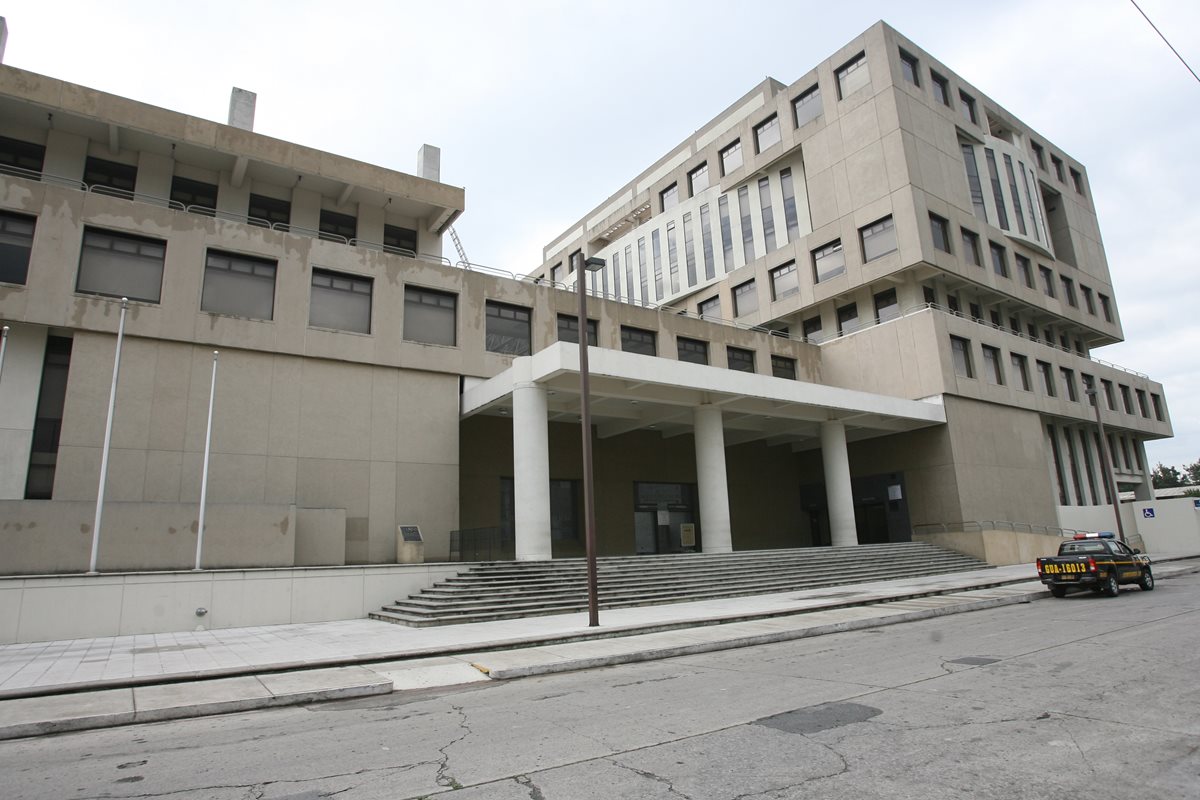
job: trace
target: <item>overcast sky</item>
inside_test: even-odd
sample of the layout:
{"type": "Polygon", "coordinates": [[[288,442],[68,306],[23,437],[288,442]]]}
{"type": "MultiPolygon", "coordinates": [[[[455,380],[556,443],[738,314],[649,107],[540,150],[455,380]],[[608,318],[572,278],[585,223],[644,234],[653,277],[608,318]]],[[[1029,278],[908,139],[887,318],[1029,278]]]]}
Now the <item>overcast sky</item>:
{"type": "MultiPolygon", "coordinates": [[[[1147,373],[1164,384],[1176,438],[1147,445],[1150,461],[1175,465],[1200,460],[1200,337],[1200,86],[1127,0],[1009,0],[1005,3],[889,2],[650,0],[344,2],[84,2],[8,0],[0,9],[10,28],[4,63],[224,123],[231,85],[258,92],[256,131],[399,170],[415,172],[417,149],[426,142],[442,147],[442,180],[466,188],[467,210],[456,226],[472,261],[522,273],[541,264],[541,247],[768,75],[789,84],[882,18],[1087,167],[1127,341],[1094,352],[1093,356],[1147,373]]],[[[1200,72],[1200,4],[1193,0],[1138,0],[1141,6],[1191,66],[1200,72]]]]}

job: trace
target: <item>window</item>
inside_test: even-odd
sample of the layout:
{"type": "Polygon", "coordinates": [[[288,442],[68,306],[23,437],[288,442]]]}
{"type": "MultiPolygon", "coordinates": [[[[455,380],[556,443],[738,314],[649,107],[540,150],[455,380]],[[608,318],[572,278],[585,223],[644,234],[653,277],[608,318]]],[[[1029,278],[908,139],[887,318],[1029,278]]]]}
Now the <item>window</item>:
{"type": "Polygon", "coordinates": [[[173,176],[169,199],[185,206],[186,210],[211,216],[216,212],[218,187],[216,185],[177,176],[173,176]]]}
{"type": "Polygon", "coordinates": [[[868,262],[881,257],[897,250],[897,239],[893,219],[890,215],[859,230],[864,260],[868,262]]]}
{"type": "Polygon", "coordinates": [[[1045,155],[1044,148],[1039,143],[1031,141],[1031,145],[1037,164],[1042,170],[1046,170],[1045,155]]]}
{"type": "Polygon", "coordinates": [[[1057,155],[1051,155],[1051,160],[1056,177],[1059,182],[1065,183],[1064,163],[1057,155]]]}
{"type": "Polygon", "coordinates": [[[1052,298],[1055,298],[1054,277],[1051,269],[1043,265],[1038,265],[1039,272],[1042,282],[1043,290],[1044,294],[1052,298]]]}
{"type": "Polygon", "coordinates": [[[735,317],[743,316],[758,310],[758,306],[755,281],[752,279],[733,288],[733,309],[735,317]]]}
{"type": "Polygon", "coordinates": [[[1051,365],[1046,362],[1038,360],[1036,363],[1037,368],[1042,384],[1043,392],[1050,397],[1056,397],[1057,393],[1055,387],[1051,365]]]}
{"type": "Polygon", "coordinates": [[[703,191],[709,187],[709,178],[707,161],[689,172],[688,177],[690,196],[694,196],[703,191]]]}
{"type": "Polygon", "coordinates": [[[1010,358],[1014,371],[1017,374],[1020,388],[1025,391],[1031,391],[1031,385],[1027,362],[1027,358],[1023,355],[1011,353],[1010,358]]]}
{"type": "Polygon", "coordinates": [[[575,271],[578,265],[582,260],[582,249],[577,249],[570,254],[567,258],[567,262],[568,274],[573,274],[575,271]]]}
{"type": "Polygon", "coordinates": [[[356,237],[357,229],[357,221],[354,216],[321,209],[319,219],[319,228],[320,238],[333,241],[341,241],[348,242],[356,237]]]}
{"type": "MultiPolygon", "coordinates": [[[[1003,157],[1007,174],[1010,193],[1012,199],[1019,232],[1023,235],[1027,235],[1028,231],[1026,226],[1024,214],[1012,159],[1009,154],[1004,154],[1003,157]]],[[[1020,163],[1023,177],[1025,173],[1025,167],[1023,163],[1020,163]]]]}
{"type": "Polygon", "coordinates": [[[790,168],[786,168],[780,171],[780,182],[788,241],[793,242],[798,238],[799,234],[796,200],[794,191],[792,173],[790,168]]]}
{"type": "Polygon", "coordinates": [[[837,308],[837,330],[839,335],[849,334],[859,328],[859,320],[856,302],[850,304],[837,308]]]}
{"type": "Polygon", "coordinates": [[[920,87],[919,72],[919,66],[918,59],[905,51],[902,48],[899,53],[902,74],[905,80],[914,86],[920,87]]]}
{"type": "Polygon", "coordinates": [[[1064,297],[1069,305],[1077,308],[1078,306],[1073,280],[1065,276],[1059,276],[1062,284],[1064,297]]]}
{"type": "Polygon", "coordinates": [[[18,284],[22,285],[26,283],[34,233],[36,225],[36,218],[4,212],[0,212],[0,283],[18,284]]]}
{"type": "Polygon", "coordinates": [[[818,85],[814,85],[795,99],[792,103],[796,128],[800,128],[821,116],[823,112],[820,90],[818,85]]]}
{"type": "Polygon", "coordinates": [[[663,283],[662,258],[661,245],[661,232],[656,229],[651,232],[651,243],[653,270],[655,297],[660,299],[664,296],[663,283]]]}
{"type": "Polygon", "coordinates": [[[970,351],[970,344],[969,340],[954,336],[950,336],[952,351],[952,357],[955,373],[958,377],[973,378],[974,375],[970,351]]]}
{"type": "Polygon", "coordinates": [[[736,371],[750,372],[752,373],[756,371],[754,362],[755,352],[751,350],[729,346],[727,349],[727,364],[729,369],[736,371]]]}
{"type": "MultiPolygon", "coordinates": [[[[683,213],[682,222],[684,234],[684,246],[687,286],[694,287],[697,282],[696,260],[694,236],[691,212],[683,213]]],[[[678,287],[673,285],[673,290],[678,292],[678,287]]]]}
{"type": "Polygon", "coordinates": [[[1081,284],[1080,288],[1084,301],[1085,306],[1088,313],[1094,316],[1096,313],[1092,290],[1088,287],[1081,284]]]}
{"type": "Polygon", "coordinates": [[[678,189],[677,184],[673,183],[665,189],[660,192],[660,208],[664,212],[678,206],[678,189]]]}
{"type": "Polygon", "coordinates": [[[821,341],[822,321],[820,315],[803,320],[802,329],[805,340],[812,342],[821,341]]]}
{"type": "Polygon", "coordinates": [[[735,141],[720,151],[719,155],[721,163],[722,175],[727,175],[731,172],[741,167],[743,162],[740,139],[735,141]]]}
{"type": "Polygon", "coordinates": [[[156,303],[160,300],[166,245],[163,241],[108,231],[85,229],[76,288],[78,292],[156,303]]]}
{"type": "Polygon", "coordinates": [[[1081,173],[1077,170],[1071,167],[1069,171],[1074,189],[1078,194],[1083,195],[1085,194],[1083,186],[1083,181],[1081,173]]]}
{"type": "MultiPolygon", "coordinates": [[[[700,209],[700,221],[702,244],[702,255],[706,279],[713,279],[715,275],[715,265],[710,208],[708,204],[701,204],[700,209]]],[[[630,286],[629,296],[632,297],[632,287],[630,286]]],[[[628,265],[629,258],[628,253],[626,260],[628,265]]]]}
{"type": "Polygon", "coordinates": [[[796,363],[795,359],[783,356],[771,355],[771,361],[772,373],[773,377],[793,380],[797,380],[796,363]]]}
{"type": "Polygon", "coordinates": [[[720,319],[720,296],[714,296],[699,302],[697,309],[698,313],[701,318],[720,319]]]}
{"type": "Polygon", "coordinates": [[[346,274],[315,268],[312,273],[309,326],[368,334],[371,329],[371,319],[373,280],[367,277],[346,274]]]}
{"type": "MultiPolygon", "coordinates": [[[[398,226],[384,224],[384,239],[383,243],[385,250],[396,251],[402,251],[401,254],[415,256],[417,249],[417,231],[398,226]]],[[[561,277],[561,262],[557,267],[561,277]]]]}
{"type": "Polygon", "coordinates": [[[982,266],[980,250],[980,244],[978,235],[964,228],[960,230],[963,246],[963,255],[967,262],[976,266],[982,266]]]}
{"type": "Polygon", "coordinates": [[[960,313],[960,302],[956,294],[947,294],[947,306],[950,311],[956,314],[960,313]]]}
{"type": "Polygon", "coordinates": [[[207,250],[201,305],[203,311],[263,320],[273,320],[273,304],[277,261],[216,250],[207,250]]]}
{"type": "Polygon", "coordinates": [[[1009,328],[1013,334],[1020,336],[1021,328],[1019,318],[1015,315],[1009,316],[1009,328]]]}
{"type": "Polygon", "coordinates": [[[982,345],[982,349],[984,372],[984,377],[987,382],[994,385],[1004,385],[1003,375],[999,349],[986,345],[982,345]]]}
{"type": "Polygon", "coordinates": [[[450,293],[406,285],[404,289],[404,305],[403,336],[405,340],[430,344],[452,346],[456,345],[456,317],[457,295],[450,293]]]}
{"type": "Polygon", "coordinates": [[[85,163],[84,182],[92,187],[102,189],[97,193],[109,194],[122,197],[132,198],[135,188],[137,172],[137,166],[109,161],[88,156],[85,163]]]}
{"type": "Polygon", "coordinates": [[[550,281],[557,284],[561,280],[562,274],[562,264],[561,262],[550,267],[550,281]]]}
{"type": "Polygon", "coordinates": [[[1164,421],[1164,410],[1161,397],[1158,394],[1152,393],[1150,395],[1153,407],[1155,419],[1160,422],[1164,421]]]}
{"type": "Polygon", "coordinates": [[[763,228],[765,253],[769,253],[774,250],[776,245],[775,236],[775,231],[769,179],[763,176],[758,182],[760,204],[763,228]]]}
{"type": "Polygon", "coordinates": [[[1075,379],[1074,371],[1067,368],[1060,368],[1060,372],[1066,389],[1067,399],[1074,402],[1078,401],[1077,389],[1075,379]]]}
{"type": "Polygon", "coordinates": [[[1146,392],[1141,389],[1136,389],[1135,393],[1139,410],[1141,416],[1148,419],[1150,416],[1146,392]]]}
{"type": "Polygon", "coordinates": [[[840,239],[832,242],[819,249],[812,251],[814,270],[815,282],[819,283],[845,273],[845,259],[840,239]]]}
{"type": "Polygon", "coordinates": [[[791,261],[770,271],[769,275],[770,279],[773,299],[777,301],[798,293],[799,285],[795,262],[791,261]]]}
{"type": "Polygon", "coordinates": [[[490,301],[486,301],[486,316],[485,347],[490,352],[520,356],[530,355],[532,351],[531,338],[531,323],[532,313],[529,308],[490,301]]]}
{"type": "Polygon", "coordinates": [[[679,269],[676,227],[674,222],[669,222],[666,229],[668,248],[668,273],[670,290],[672,294],[676,293],[680,290],[679,279],[679,269]]]}
{"type": "Polygon", "coordinates": [[[1002,320],[1000,312],[994,309],[990,310],[989,314],[992,325],[997,328],[1000,328],[1002,324],[1002,320]]]}
{"type": "Polygon", "coordinates": [[[628,352],[652,356],[656,356],[656,332],[628,326],[621,326],[621,344],[623,352],[628,352]]]}
{"type": "Polygon", "coordinates": [[[1081,380],[1084,391],[1084,395],[1088,397],[1088,403],[1094,407],[1097,403],[1095,382],[1095,376],[1085,373],[1081,373],[1081,380]]]}
{"type": "Polygon", "coordinates": [[[772,115],[754,128],[754,133],[757,153],[761,153],[781,141],[781,135],[779,121],[777,115],[772,115]]]}
{"type": "Polygon", "coordinates": [[[967,142],[960,142],[969,189],[975,215],[982,221],[987,222],[987,215],[980,175],[973,145],[967,142]]]}
{"type": "Polygon", "coordinates": [[[978,124],[975,99],[965,92],[961,90],[959,92],[960,110],[964,118],[974,124],[978,124]]]}
{"type": "Polygon", "coordinates": [[[930,305],[937,303],[937,294],[936,289],[932,286],[923,284],[922,286],[923,300],[925,304],[930,305]]]}
{"type": "Polygon", "coordinates": [[[733,244],[729,206],[729,199],[727,195],[721,195],[718,204],[719,221],[722,245],[724,266],[726,273],[734,267],[733,250],[733,244]]]}
{"type": "Polygon", "coordinates": [[[937,215],[929,213],[931,233],[934,247],[939,250],[948,253],[952,252],[950,244],[949,233],[949,221],[937,215]]]}
{"type": "Polygon", "coordinates": [[[1006,255],[1004,247],[994,242],[989,241],[989,247],[994,273],[1001,277],[1008,278],[1009,274],[1006,255]]]}
{"type": "Polygon", "coordinates": [[[22,175],[29,173],[39,173],[43,170],[45,151],[45,146],[0,136],[0,173],[22,175]]]}
{"type": "MultiPolygon", "coordinates": [[[[579,344],[579,328],[577,315],[558,314],[557,319],[557,341],[579,344]]],[[[598,346],[598,320],[587,319],[587,331],[588,345],[594,347],[598,346]]]]}
{"type": "Polygon", "coordinates": [[[994,150],[990,148],[985,148],[985,159],[987,164],[998,221],[999,227],[1006,231],[1010,230],[1007,211],[1002,191],[1002,185],[994,150]]]}
{"type": "Polygon", "coordinates": [[[949,84],[947,79],[935,72],[931,71],[930,75],[933,88],[933,93],[936,100],[943,105],[949,107],[951,104],[950,99],[949,84]]]}
{"type": "Polygon", "coordinates": [[[754,241],[748,187],[744,185],[738,188],[738,198],[740,210],[740,218],[744,261],[748,264],[754,260],[754,241]]]}
{"type": "Polygon", "coordinates": [[[1034,285],[1032,270],[1032,263],[1028,258],[1020,254],[1014,254],[1015,259],[1022,282],[1026,288],[1033,289],[1034,285]]]}
{"type": "Polygon", "coordinates": [[[1132,401],[1132,396],[1129,385],[1118,384],[1125,413],[1130,414],[1134,413],[1132,401]]]}
{"type": "Polygon", "coordinates": [[[708,351],[709,347],[707,342],[683,337],[677,337],[678,356],[678,360],[687,362],[707,365],[709,363],[708,356],[708,351]]]}
{"type": "Polygon", "coordinates": [[[1107,407],[1111,412],[1116,410],[1114,389],[1112,381],[1105,379],[1101,379],[1101,383],[1106,402],[1107,407]]]}
{"type": "Polygon", "coordinates": [[[271,227],[277,224],[287,226],[290,222],[290,202],[257,194],[250,194],[248,214],[250,224],[265,227],[271,227]]]}
{"type": "Polygon", "coordinates": [[[888,320],[894,319],[899,316],[899,309],[896,290],[892,288],[874,295],[875,318],[877,322],[884,322],[888,320]]]}
{"type": "Polygon", "coordinates": [[[1110,323],[1114,321],[1109,297],[1102,294],[1098,294],[1102,313],[1106,321],[1110,323]]]}
{"type": "Polygon", "coordinates": [[[969,305],[970,317],[975,321],[982,322],[982,308],[980,304],[972,301],[969,305]]]}
{"type": "Polygon", "coordinates": [[[870,78],[865,53],[863,51],[835,71],[839,95],[839,100],[844,99],[856,91],[870,84],[870,78]]]}

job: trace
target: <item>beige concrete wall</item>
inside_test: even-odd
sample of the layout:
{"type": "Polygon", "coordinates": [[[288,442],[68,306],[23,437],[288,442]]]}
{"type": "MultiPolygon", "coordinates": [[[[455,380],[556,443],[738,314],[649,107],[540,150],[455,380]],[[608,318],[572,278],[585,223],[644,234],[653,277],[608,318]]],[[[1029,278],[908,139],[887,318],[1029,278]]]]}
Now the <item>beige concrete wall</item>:
{"type": "MultiPolygon", "coordinates": [[[[31,445],[40,387],[46,339],[46,329],[27,326],[13,326],[9,332],[0,379],[0,500],[24,498],[31,445]]],[[[0,297],[8,290],[0,286],[0,297]]]]}
{"type": "MultiPolygon", "coordinates": [[[[0,561],[6,574],[56,574],[88,571],[91,552],[95,504],[84,502],[0,501],[0,561]]],[[[108,502],[104,508],[97,566],[100,571],[189,569],[194,566],[199,511],[196,504],[108,502]]],[[[212,504],[207,507],[202,566],[208,568],[247,566],[292,566],[296,547],[294,511],[288,505],[212,504]]]]}
{"type": "Polygon", "coordinates": [[[51,577],[0,578],[0,644],[92,637],[187,631],[363,618],[370,612],[454,575],[468,565],[438,565],[270,569],[51,577]]]}
{"type": "MultiPolygon", "coordinates": [[[[309,538],[301,549],[307,559],[327,550],[334,563],[391,563],[395,559],[394,528],[400,518],[422,525],[430,558],[445,558],[449,531],[457,527],[458,383],[456,376],[240,350],[222,350],[218,366],[209,479],[210,504],[295,504],[305,508],[345,509],[345,534],[336,524],[314,527],[335,539],[319,545],[309,538]]],[[[107,499],[122,503],[198,503],[212,359],[209,349],[184,343],[129,337],[125,343],[114,421],[107,499]]],[[[107,398],[115,338],[80,332],[75,337],[54,494],[56,501],[95,501],[107,398]]]]}
{"type": "MultiPolygon", "coordinates": [[[[914,533],[913,541],[921,541],[946,549],[966,554],[997,566],[1020,564],[1032,564],[1037,558],[1056,555],[1063,537],[1054,535],[992,530],[979,532],[914,533]]],[[[1036,570],[1030,578],[1036,578],[1036,570]]]]}
{"type": "Polygon", "coordinates": [[[346,552],[345,536],[346,528],[345,509],[316,508],[297,508],[295,512],[296,516],[296,539],[295,566],[340,566],[345,564],[346,552]]]}

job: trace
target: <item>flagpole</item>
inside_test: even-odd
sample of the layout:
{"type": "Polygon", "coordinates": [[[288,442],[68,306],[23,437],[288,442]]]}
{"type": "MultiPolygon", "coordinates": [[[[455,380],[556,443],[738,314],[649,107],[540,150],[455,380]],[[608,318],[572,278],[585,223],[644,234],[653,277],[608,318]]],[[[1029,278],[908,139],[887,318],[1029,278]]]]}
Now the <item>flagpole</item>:
{"type": "Polygon", "coordinates": [[[201,571],[201,561],[202,547],[205,528],[206,505],[213,413],[217,367],[219,351],[213,350],[212,374],[210,386],[210,393],[203,462],[196,550],[194,571],[201,571]]]}
{"type": "Polygon", "coordinates": [[[113,421],[125,322],[129,298],[122,297],[121,302],[121,311],[114,360],[113,373],[110,390],[104,439],[101,460],[100,473],[93,529],[93,535],[89,569],[88,574],[97,574],[98,547],[100,535],[113,421]]]}

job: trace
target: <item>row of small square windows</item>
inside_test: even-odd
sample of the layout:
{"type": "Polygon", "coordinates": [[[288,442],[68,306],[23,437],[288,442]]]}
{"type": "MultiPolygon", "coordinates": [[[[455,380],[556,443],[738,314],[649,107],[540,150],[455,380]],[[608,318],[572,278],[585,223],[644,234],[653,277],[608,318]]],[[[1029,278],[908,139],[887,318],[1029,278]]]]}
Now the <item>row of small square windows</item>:
{"type": "MultiPolygon", "coordinates": [[[[859,229],[859,237],[864,263],[880,258],[897,250],[897,242],[893,219],[890,215],[859,229]]],[[[844,250],[840,238],[810,252],[814,283],[821,283],[843,274],[846,267],[844,250]]],[[[799,293],[800,289],[799,276],[794,259],[769,271],[772,300],[777,301],[799,293]]],[[[756,279],[751,279],[732,288],[734,318],[758,311],[756,279]]],[[[720,317],[720,301],[718,295],[699,302],[697,311],[702,317],[720,317]]]]}
{"type": "MultiPolygon", "coordinates": [[[[88,227],[84,232],[76,290],[81,293],[115,297],[156,304],[160,302],[167,242],[88,227]]],[[[267,321],[273,319],[277,261],[209,248],[206,254],[201,311],[267,321]]],[[[316,327],[370,334],[374,279],[313,267],[309,325],[316,327]]],[[[405,284],[404,291],[404,339],[422,343],[455,346],[457,342],[457,294],[405,284]]],[[[527,355],[531,353],[531,309],[492,301],[486,301],[486,349],[502,354],[527,355]]],[[[27,278],[36,218],[0,212],[0,282],[23,285],[27,278]]],[[[622,325],[622,349],[656,356],[655,333],[622,325]]],[[[730,346],[728,353],[729,368],[754,372],[754,351],[730,346]]],[[[578,341],[578,322],[573,316],[558,316],[558,337],[564,341],[578,341]]],[[[796,377],[794,360],[772,356],[773,373],[778,377],[796,377]]],[[[690,347],[681,346],[680,359],[696,361],[697,340],[690,347]]],[[[588,320],[589,340],[595,341],[595,321],[588,320]]]]}
{"type": "MultiPolygon", "coordinates": [[[[950,338],[952,358],[956,375],[963,378],[976,379],[971,340],[951,334],[950,338]]],[[[983,362],[982,377],[989,383],[1000,386],[1007,385],[1000,349],[981,343],[983,362]]],[[[1137,397],[1137,410],[1143,418],[1151,419],[1151,411],[1146,392],[1140,388],[1132,391],[1126,384],[1118,384],[1125,413],[1135,415],[1133,396],[1137,397]]],[[[1017,387],[1024,391],[1033,391],[1028,359],[1025,355],[1010,351],[1009,356],[1017,387]]],[[[1042,391],[1047,397],[1058,397],[1058,392],[1053,366],[1049,362],[1035,360],[1036,367],[1042,391]]],[[[1075,377],[1075,371],[1066,367],[1059,367],[1067,399],[1073,402],[1081,402],[1075,377]]],[[[1101,379],[1101,390],[1097,393],[1104,394],[1108,410],[1117,411],[1112,380],[1101,379]]],[[[1150,393],[1154,418],[1164,422],[1163,402],[1158,394],[1150,393]]],[[[1095,389],[1095,377],[1082,372],[1084,392],[1095,389]]]]}
{"type": "MultiPolygon", "coordinates": [[[[933,243],[935,248],[943,252],[953,254],[951,242],[949,221],[931,212],[929,216],[933,243]]],[[[983,267],[979,235],[965,228],[960,228],[963,256],[967,262],[975,266],[983,267]]],[[[994,274],[1004,278],[1010,278],[1006,248],[989,240],[989,252],[994,274]]],[[[1031,260],[1022,254],[1013,253],[1022,282],[1026,288],[1035,289],[1031,260]]],[[[1043,265],[1038,265],[1043,293],[1051,298],[1057,298],[1053,270],[1043,265]]],[[[1074,309],[1079,307],[1074,280],[1065,276],[1060,276],[1063,297],[1074,309]]],[[[1097,315],[1092,289],[1080,283],[1079,288],[1082,294],[1087,312],[1093,316],[1097,315]]],[[[1107,322],[1114,323],[1110,298],[1097,292],[1101,312],[1107,322]]]]}
{"type": "MultiPolygon", "coordinates": [[[[917,88],[921,87],[919,59],[900,47],[899,54],[902,74],[905,80],[917,88]]],[[[941,104],[947,107],[952,107],[949,80],[930,68],[929,73],[935,99],[941,104]]],[[[961,88],[958,93],[959,99],[959,109],[963,117],[973,124],[980,125],[975,99],[961,88]]],[[[1061,183],[1066,184],[1065,164],[1059,156],[1051,154],[1051,163],[1057,180],[1061,183]]],[[[1039,167],[1044,171],[1047,170],[1044,146],[1031,140],[1030,144],[1039,167]]],[[[1069,171],[1072,184],[1077,193],[1084,194],[1082,172],[1070,166],[1069,171]]]]}

